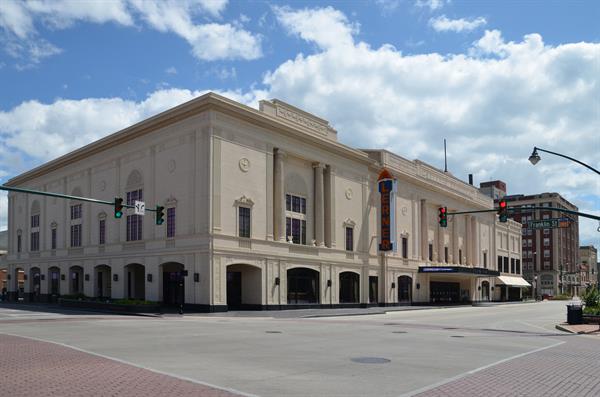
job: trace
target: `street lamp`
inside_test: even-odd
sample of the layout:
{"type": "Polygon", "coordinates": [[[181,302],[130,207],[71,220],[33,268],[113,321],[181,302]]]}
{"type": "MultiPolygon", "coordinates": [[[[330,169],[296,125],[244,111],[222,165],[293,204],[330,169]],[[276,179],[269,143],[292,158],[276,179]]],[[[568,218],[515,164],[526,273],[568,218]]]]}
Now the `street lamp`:
{"type": "Polygon", "coordinates": [[[538,297],[537,290],[537,282],[538,276],[536,275],[534,275],[534,299],[537,300],[537,295],[538,297]]]}
{"type": "Polygon", "coordinates": [[[599,171],[592,167],[574,158],[558,153],[539,148],[534,146],[533,151],[529,158],[529,161],[533,164],[531,165],[536,165],[541,159],[541,158],[538,153],[538,151],[539,151],[551,154],[565,158],[580,164],[593,171],[600,175],[600,171],[599,171]]]}

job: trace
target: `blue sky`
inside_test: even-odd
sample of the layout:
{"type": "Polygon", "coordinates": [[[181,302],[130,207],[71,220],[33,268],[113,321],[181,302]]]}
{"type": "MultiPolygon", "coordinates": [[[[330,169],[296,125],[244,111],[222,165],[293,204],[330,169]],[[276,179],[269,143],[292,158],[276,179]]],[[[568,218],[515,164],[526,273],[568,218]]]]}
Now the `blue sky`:
{"type": "MultiPolygon", "coordinates": [[[[3,180],[211,89],[254,107],[260,99],[277,97],[329,120],[338,129],[341,142],[360,147],[384,147],[408,158],[418,158],[437,166],[442,166],[442,138],[448,138],[450,170],[461,179],[474,172],[476,183],[492,178],[507,181],[509,193],[559,192],[588,212],[600,213],[600,184],[596,176],[573,164],[548,156],[535,168],[525,161],[534,145],[562,151],[600,168],[600,1],[477,1],[413,0],[306,2],[199,0],[168,2],[129,0],[90,2],[65,0],[24,2],[0,1],[0,155],[0,176],[3,180]]],[[[582,242],[600,244],[596,222],[582,222],[582,242]]],[[[0,227],[6,227],[5,200],[0,203],[0,227]]]]}

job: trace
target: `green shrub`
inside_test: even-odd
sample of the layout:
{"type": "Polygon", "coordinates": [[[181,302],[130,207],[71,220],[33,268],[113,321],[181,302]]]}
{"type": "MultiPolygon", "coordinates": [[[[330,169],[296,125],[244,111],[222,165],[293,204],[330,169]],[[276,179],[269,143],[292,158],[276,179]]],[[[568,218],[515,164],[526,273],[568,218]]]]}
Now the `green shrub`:
{"type": "Polygon", "coordinates": [[[600,315],[600,306],[586,306],[583,311],[584,314],[591,315],[600,315]]]}
{"type": "Polygon", "coordinates": [[[132,299],[119,299],[111,302],[111,303],[121,305],[153,305],[157,303],[153,301],[140,300],[132,299]]]}
{"type": "Polygon", "coordinates": [[[571,295],[564,293],[553,297],[552,300],[570,300],[572,298],[571,295]]]}
{"type": "Polygon", "coordinates": [[[61,295],[60,297],[64,299],[79,300],[87,300],[88,298],[82,293],[76,293],[78,294],[73,294],[61,295]]]}
{"type": "Polygon", "coordinates": [[[584,302],[586,307],[593,307],[600,306],[600,293],[596,287],[588,287],[582,295],[581,298],[583,302],[584,302]]]}

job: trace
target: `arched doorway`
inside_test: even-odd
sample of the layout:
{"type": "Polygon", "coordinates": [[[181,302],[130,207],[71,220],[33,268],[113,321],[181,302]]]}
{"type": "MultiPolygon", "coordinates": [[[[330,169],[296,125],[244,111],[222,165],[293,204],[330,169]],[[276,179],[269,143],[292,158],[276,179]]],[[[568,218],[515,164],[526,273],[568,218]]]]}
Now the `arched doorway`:
{"type": "Polygon", "coordinates": [[[83,294],[83,268],[80,266],[72,266],[69,270],[69,294],[73,295],[78,294],[83,294]]]}
{"type": "Polygon", "coordinates": [[[308,268],[295,268],[287,271],[287,282],[288,304],[310,304],[319,303],[319,272],[308,268]]]}
{"type": "Polygon", "coordinates": [[[359,274],[352,272],[343,272],[339,274],[339,303],[359,303],[359,282],[360,278],[359,274]]]}
{"type": "Polygon", "coordinates": [[[180,305],[184,303],[185,299],[184,265],[180,263],[172,262],[171,262],[160,265],[160,272],[162,276],[162,289],[163,303],[167,305],[180,305]]]}
{"type": "Polygon", "coordinates": [[[489,282],[487,281],[483,281],[481,285],[482,293],[482,300],[485,301],[489,301],[490,299],[489,292],[490,294],[489,287],[489,282]]]}
{"type": "Polygon", "coordinates": [[[129,264],[125,266],[125,294],[128,299],[145,300],[145,266],[140,264],[129,264]]]}
{"type": "Polygon", "coordinates": [[[29,300],[33,302],[39,302],[40,300],[41,287],[40,274],[40,269],[37,267],[31,267],[29,276],[30,284],[30,289],[29,300]]]}
{"type": "Polygon", "coordinates": [[[262,304],[262,286],[261,269],[252,265],[244,264],[232,264],[227,267],[227,303],[228,309],[243,309],[250,310],[259,309],[262,304]]]}
{"type": "Polygon", "coordinates": [[[104,298],[111,298],[111,270],[110,266],[106,265],[99,265],[94,268],[95,276],[95,281],[94,296],[104,298]]]}
{"type": "Polygon", "coordinates": [[[56,302],[60,294],[60,268],[56,267],[50,267],[48,270],[48,290],[49,298],[50,302],[56,302]]]}
{"type": "Polygon", "coordinates": [[[412,278],[409,276],[399,276],[398,279],[398,303],[412,303],[412,278]]]}

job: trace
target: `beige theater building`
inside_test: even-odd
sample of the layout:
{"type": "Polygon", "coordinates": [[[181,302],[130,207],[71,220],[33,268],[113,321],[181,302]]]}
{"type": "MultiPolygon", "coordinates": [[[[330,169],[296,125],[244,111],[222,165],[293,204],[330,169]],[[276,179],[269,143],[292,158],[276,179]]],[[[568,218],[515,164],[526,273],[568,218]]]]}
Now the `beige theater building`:
{"type": "Polygon", "coordinates": [[[210,93],[118,132],[9,180],[11,186],[112,201],[120,196],[130,203],[141,199],[149,209],[158,204],[165,207],[165,224],[156,226],[152,212],[142,216],[128,212],[120,219],[114,219],[112,206],[11,192],[9,196],[9,251],[2,266],[12,277],[7,281],[9,297],[45,301],[64,295],[81,294],[92,297],[132,298],[174,304],[184,297],[187,310],[219,311],[235,308],[277,309],[313,306],[326,307],[465,302],[518,299],[525,283],[521,276],[521,225],[515,222],[497,223],[495,212],[450,216],[447,229],[438,226],[438,207],[445,206],[451,211],[493,209],[493,201],[472,186],[423,162],[408,160],[384,150],[358,150],[337,142],[337,133],[326,121],[278,100],[261,101],[259,111],[210,93]],[[391,196],[393,251],[379,251],[381,214],[377,180],[384,167],[394,176],[397,191],[391,196]],[[17,274],[25,274],[23,289],[17,288],[17,274]]]}

